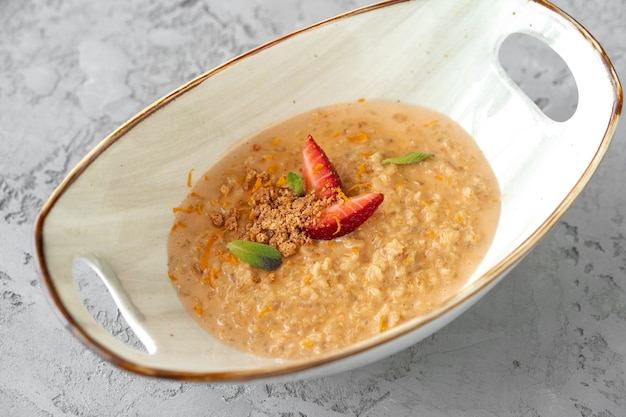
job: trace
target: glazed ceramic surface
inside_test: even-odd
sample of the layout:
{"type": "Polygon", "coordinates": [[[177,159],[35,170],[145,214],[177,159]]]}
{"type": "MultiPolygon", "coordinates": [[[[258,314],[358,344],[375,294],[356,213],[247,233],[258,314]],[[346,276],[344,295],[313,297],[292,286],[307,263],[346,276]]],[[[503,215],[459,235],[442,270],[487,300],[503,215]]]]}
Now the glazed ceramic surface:
{"type": "Polygon", "coordinates": [[[41,276],[52,304],[72,332],[92,349],[119,366],[141,374],[194,380],[221,381],[306,377],[342,371],[383,358],[429,336],[467,309],[491,288],[548,232],[585,186],[606,152],[621,110],[622,91],[611,64],[594,38],[574,21],[547,2],[519,0],[415,0],[382,3],[329,20],[263,46],[210,71],[158,101],[111,134],[78,165],[52,195],[38,218],[35,233],[41,276]],[[186,196],[188,171],[204,172],[234,144],[273,123],[314,108],[361,98],[396,100],[428,107],[455,119],[476,139],[496,173],[502,192],[502,214],[492,247],[465,289],[428,316],[416,318],[377,337],[326,356],[294,361],[264,359],[232,350],[213,339],[188,316],[168,278],[166,245],[173,219],[172,210],[186,196]],[[498,61],[499,46],[510,34],[523,33],[545,42],[565,60],[578,88],[578,106],[572,118],[558,123],[545,116],[508,76],[498,61]],[[78,259],[96,271],[145,349],[136,349],[119,341],[99,325],[83,305],[74,281],[73,268],[78,259]]]}

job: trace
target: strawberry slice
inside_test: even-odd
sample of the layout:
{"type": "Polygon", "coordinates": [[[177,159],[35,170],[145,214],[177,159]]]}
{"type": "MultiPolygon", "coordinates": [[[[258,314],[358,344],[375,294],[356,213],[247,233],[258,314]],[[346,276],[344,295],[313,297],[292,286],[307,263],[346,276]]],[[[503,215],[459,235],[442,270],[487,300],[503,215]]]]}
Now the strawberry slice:
{"type": "Polygon", "coordinates": [[[330,240],[347,234],[353,231],[367,220],[375,211],[382,202],[384,198],[383,194],[379,193],[367,193],[351,198],[345,201],[341,200],[323,210],[320,216],[315,218],[309,225],[305,226],[305,233],[312,239],[330,240]]]}
{"type": "Polygon", "coordinates": [[[315,141],[310,134],[304,143],[303,152],[303,178],[307,192],[314,192],[318,198],[337,198],[337,188],[341,189],[341,180],[334,167],[320,146],[315,141]]]}

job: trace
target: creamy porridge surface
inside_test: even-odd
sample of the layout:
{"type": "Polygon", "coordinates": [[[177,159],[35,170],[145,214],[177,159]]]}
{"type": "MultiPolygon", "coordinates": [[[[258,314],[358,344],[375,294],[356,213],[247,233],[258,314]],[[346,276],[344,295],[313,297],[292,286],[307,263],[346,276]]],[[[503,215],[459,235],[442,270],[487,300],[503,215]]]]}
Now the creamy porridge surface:
{"type": "Polygon", "coordinates": [[[189,171],[189,194],[174,211],[175,218],[168,244],[169,275],[184,306],[199,324],[218,339],[235,348],[263,356],[283,358],[299,358],[328,352],[370,337],[431,310],[464,285],[486,253],[495,232],[500,208],[498,183],[488,163],[472,138],[454,122],[445,116],[427,109],[394,102],[371,102],[362,100],[314,110],[275,125],[236,146],[205,174],[189,171]],[[384,200],[372,217],[352,233],[333,240],[310,240],[283,259],[282,267],[270,272],[258,269],[238,260],[226,248],[226,243],[237,238],[223,223],[228,222],[242,224],[249,215],[248,198],[261,187],[281,187],[288,172],[301,173],[303,141],[311,134],[335,166],[348,197],[368,192],[384,193],[384,200]],[[409,165],[382,164],[381,160],[415,151],[433,153],[434,157],[409,165]],[[263,180],[245,187],[246,175],[251,169],[264,175],[263,180]]]}

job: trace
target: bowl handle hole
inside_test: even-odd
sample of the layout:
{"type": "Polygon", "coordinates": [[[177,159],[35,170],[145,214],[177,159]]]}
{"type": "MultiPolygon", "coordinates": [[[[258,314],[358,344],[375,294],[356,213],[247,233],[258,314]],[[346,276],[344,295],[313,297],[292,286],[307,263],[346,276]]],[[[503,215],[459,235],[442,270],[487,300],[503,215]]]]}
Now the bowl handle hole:
{"type": "Polygon", "coordinates": [[[498,55],[500,63],[507,74],[513,81],[537,106],[546,116],[555,121],[562,122],[569,120],[574,114],[578,105],[578,89],[574,78],[569,68],[563,59],[551,48],[547,44],[532,36],[521,33],[512,33],[501,44],[498,55]]]}
{"type": "Polygon", "coordinates": [[[74,283],[83,305],[97,323],[115,338],[130,347],[142,353],[155,353],[154,343],[144,330],[142,323],[144,319],[128,298],[115,274],[107,264],[93,257],[82,257],[74,260],[72,268],[74,283]]]}

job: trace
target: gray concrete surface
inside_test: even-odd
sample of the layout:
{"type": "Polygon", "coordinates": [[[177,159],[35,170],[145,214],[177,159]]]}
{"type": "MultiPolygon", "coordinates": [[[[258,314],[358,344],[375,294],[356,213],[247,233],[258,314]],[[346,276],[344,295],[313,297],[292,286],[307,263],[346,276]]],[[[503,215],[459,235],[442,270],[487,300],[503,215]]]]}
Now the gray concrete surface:
{"type": "MultiPolygon", "coordinates": [[[[376,364],[330,377],[289,383],[214,385],[144,378],[117,369],[84,347],[64,329],[44,298],[35,268],[32,241],[33,222],[43,202],[68,171],[108,133],[145,106],[195,76],[256,45],[319,20],[368,3],[362,0],[264,1],[155,0],[86,2],[78,0],[0,0],[0,416],[412,416],[560,416],[605,417],[626,415],[626,124],[622,123],[600,169],[575,205],[532,253],[492,292],[457,320],[428,339],[376,364]]],[[[622,77],[626,78],[626,0],[558,0],[555,4],[573,16],[601,41],[622,77]]],[[[531,60],[511,58],[521,66],[511,71],[524,82],[542,81],[556,88],[564,84],[561,72],[534,68],[531,60]]],[[[545,108],[558,113],[570,104],[544,98],[540,88],[535,99],[545,108]]],[[[101,319],[114,325],[117,317],[104,315],[101,319]]]]}

